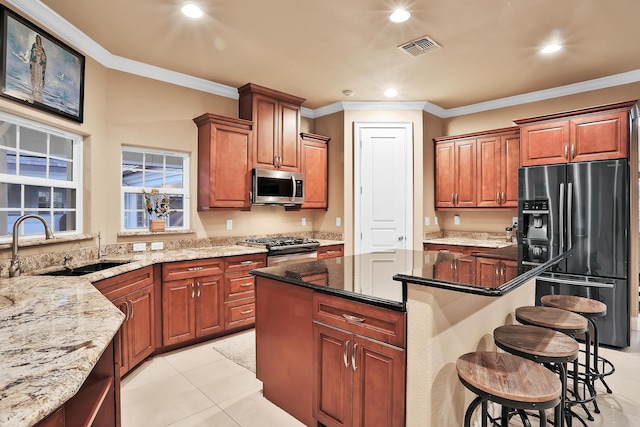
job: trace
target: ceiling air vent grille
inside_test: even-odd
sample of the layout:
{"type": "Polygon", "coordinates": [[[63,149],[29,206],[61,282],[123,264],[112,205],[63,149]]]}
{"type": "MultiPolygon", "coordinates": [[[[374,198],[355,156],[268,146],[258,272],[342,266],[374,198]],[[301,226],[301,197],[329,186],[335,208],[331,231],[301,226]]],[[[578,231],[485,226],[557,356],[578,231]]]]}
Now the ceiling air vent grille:
{"type": "Polygon", "coordinates": [[[429,36],[424,36],[420,38],[403,44],[397,47],[408,54],[415,57],[434,50],[441,48],[442,47],[433,40],[429,36]]]}

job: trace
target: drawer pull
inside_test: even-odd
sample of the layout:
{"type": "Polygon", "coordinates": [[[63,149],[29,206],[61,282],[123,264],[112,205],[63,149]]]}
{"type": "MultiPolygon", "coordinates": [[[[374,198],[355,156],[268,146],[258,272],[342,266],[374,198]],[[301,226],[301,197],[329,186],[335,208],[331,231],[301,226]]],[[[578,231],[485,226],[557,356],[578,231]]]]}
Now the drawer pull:
{"type": "Polygon", "coordinates": [[[203,267],[201,266],[197,267],[190,267],[186,269],[189,271],[199,271],[203,269],[203,267]]]}
{"type": "Polygon", "coordinates": [[[241,261],[240,264],[241,265],[243,266],[250,265],[255,261],[249,260],[245,260],[247,261],[241,261]]]}
{"type": "Polygon", "coordinates": [[[250,282],[246,283],[240,284],[240,287],[249,287],[253,285],[253,282],[250,282]]]}
{"type": "Polygon", "coordinates": [[[350,340],[347,340],[345,344],[344,352],[343,355],[343,359],[345,367],[348,368],[349,365],[348,360],[348,349],[350,342],[350,340]]]}
{"type": "Polygon", "coordinates": [[[365,319],[347,314],[344,314],[342,315],[347,321],[352,322],[361,323],[365,321],[365,319]]]}
{"type": "Polygon", "coordinates": [[[327,254],[331,255],[335,253],[335,251],[333,250],[327,250],[326,253],[327,254]]]}
{"type": "Polygon", "coordinates": [[[358,344],[356,343],[354,343],[354,345],[351,358],[352,366],[352,368],[354,372],[357,370],[356,361],[356,353],[358,344]]]}
{"type": "Polygon", "coordinates": [[[253,309],[248,310],[242,311],[241,312],[242,315],[246,315],[252,313],[253,311],[253,309]]]}

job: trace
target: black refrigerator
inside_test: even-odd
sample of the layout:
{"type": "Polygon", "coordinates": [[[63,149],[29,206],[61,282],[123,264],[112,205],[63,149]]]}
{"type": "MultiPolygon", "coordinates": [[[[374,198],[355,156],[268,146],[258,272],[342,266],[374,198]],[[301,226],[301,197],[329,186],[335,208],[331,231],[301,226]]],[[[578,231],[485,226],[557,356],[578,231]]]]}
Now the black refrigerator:
{"type": "Polygon", "coordinates": [[[599,300],[607,304],[607,314],[598,320],[601,344],[621,348],[629,346],[630,326],[628,270],[629,238],[629,167],[626,159],[525,167],[518,170],[519,203],[518,224],[519,261],[523,267],[538,265],[567,250],[573,249],[573,254],[536,279],[536,304],[540,304],[540,297],[549,294],[576,295],[599,300]]]}

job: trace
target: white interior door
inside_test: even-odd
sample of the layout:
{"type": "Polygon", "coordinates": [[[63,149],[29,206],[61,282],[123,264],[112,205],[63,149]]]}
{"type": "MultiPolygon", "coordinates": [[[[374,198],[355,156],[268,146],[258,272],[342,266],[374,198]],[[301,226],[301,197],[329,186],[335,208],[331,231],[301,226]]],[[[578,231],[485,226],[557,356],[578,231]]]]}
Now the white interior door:
{"type": "Polygon", "coordinates": [[[354,181],[355,253],[359,254],[392,249],[412,249],[412,213],[413,209],[412,184],[412,149],[413,141],[412,123],[356,123],[354,128],[355,154],[354,181]]]}

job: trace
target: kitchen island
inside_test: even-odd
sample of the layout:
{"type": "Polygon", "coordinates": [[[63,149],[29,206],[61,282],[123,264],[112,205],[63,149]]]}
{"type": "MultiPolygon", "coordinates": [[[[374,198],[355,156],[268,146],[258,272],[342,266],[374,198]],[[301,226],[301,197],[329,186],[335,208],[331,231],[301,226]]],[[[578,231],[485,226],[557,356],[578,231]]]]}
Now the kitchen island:
{"type": "Polygon", "coordinates": [[[392,426],[430,426],[461,425],[465,408],[472,398],[458,380],[455,368],[456,357],[470,351],[495,349],[491,332],[498,326],[514,322],[513,312],[518,306],[534,305],[534,277],[561,259],[557,258],[533,270],[509,272],[509,262],[516,262],[516,248],[512,247],[474,257],[434,252],[398,251],[368,254],[252,270],[256,277],[256,329],[257,375],[263,382],[265,396],[307,425],[316,425],[319,419],[325,426],[362,425],[364,420],[377,420],[371,425],[392,426]],[[487,280],[489,270],[494,276],[487,280]]]}

